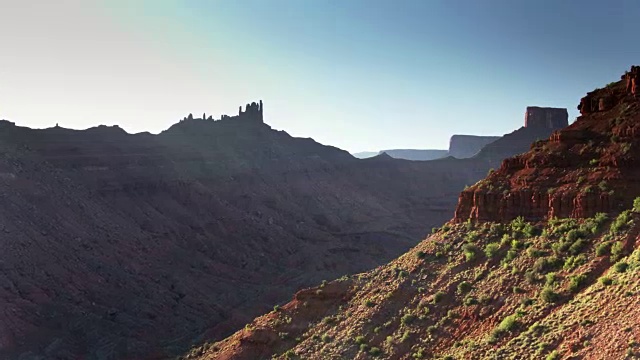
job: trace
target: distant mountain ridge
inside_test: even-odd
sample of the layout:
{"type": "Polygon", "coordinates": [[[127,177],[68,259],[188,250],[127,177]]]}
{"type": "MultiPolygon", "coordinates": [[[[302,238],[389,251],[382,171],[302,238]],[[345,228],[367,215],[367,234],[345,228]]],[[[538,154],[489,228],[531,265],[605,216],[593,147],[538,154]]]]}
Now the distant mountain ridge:
{"type": "Polygon", "coordinates": [[[486,136],[464,135],[453,135],[450,140],[449,150],[431,149],[397,149],[383,150],[376,152],[360,152],[351,154],[357,158],[369,158],[383,153],[387,153],[393,158],[410,160],[423,161],[433,160],[450,156],[460,159],[471,157],[480,151],[482,147],[500,138],[499,136],[486,136]]]}
{"type": "MultiPolygon", "coordinates": [[[[497,156],[456,159],[450,157],[428,161],[397,160],[385,154],[361,160],[340,149],[271,129],[263,120],[262,105],[254,102],[236,116],[216,120],[188,116],[160,134],[129,134],[117,126],[100,126],[85,130],[24,128],[7,121],[0,122],[0,244],[0,300],[7,311],[0,313],[0,358],[168,358],[182,353],[193,344],[221,338],[241,328],[250,319],[288,298],[295,290],[330,279],[371,269],[403,252],[453,215],[459,193],[501,163],[497,156]]],[[[531,142],[525,129],[517,142],[507,142],[500,148],[504,153],[513,145],[515,152],[531,142]]]]}

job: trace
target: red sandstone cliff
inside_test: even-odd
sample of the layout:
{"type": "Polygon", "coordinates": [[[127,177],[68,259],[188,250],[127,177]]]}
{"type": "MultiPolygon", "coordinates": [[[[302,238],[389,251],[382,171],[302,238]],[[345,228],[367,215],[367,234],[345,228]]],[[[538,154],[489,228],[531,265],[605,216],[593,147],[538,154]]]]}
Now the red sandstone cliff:
{"type": "Polygon", "coordinates": [[[548,139],[534,143],[529,152],[503,161],[500,168],[483,180],[461,193],[453,221],[460,222],[470,219],[481,221],[507,221],[519,216],[533,221],[555,217],[589,217],[598,212],[609,212],[629,206],[632,199],[640,194],[640,173],[637,168],[637,160],[640,155],[637,144],[640,137],[640,105],[627,90],[623,80],[605,87],[589,93],[581,102],[582,115],[571,126],[553,133],[548,139]]]}

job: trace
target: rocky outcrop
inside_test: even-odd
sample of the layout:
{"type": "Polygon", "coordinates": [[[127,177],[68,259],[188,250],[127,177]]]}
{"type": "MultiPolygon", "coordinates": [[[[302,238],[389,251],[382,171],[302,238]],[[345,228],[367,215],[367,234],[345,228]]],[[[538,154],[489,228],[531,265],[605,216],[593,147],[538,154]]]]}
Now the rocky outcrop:
{"type": "Polygon", "coordinates": [[[568,126],[568,113],[566,108],[555,108],[531,106],[526,108],[525,117],[525,127],[540,127],[554,130],[563,128],[568,126]]]}
{"type": "Polygon", "coordinates": [[[633,69],[623,76],[623,80],[591,92],[581,99],[579,107],[582,115],[569,127],[553,132],[548,140],[537,141],[527,153],[503,161],[499,169],[482,181],[462,192],[459,198],[454,220],[460,222],[470,219],[481,221],[508,221],[520,216],[530,220],[541,220],[557,217],[568,217],[581,218],[590,217],[599,212],[615,212],[622,208],[630,206],[630,201],[640,194],[640,174],[633,168],[640,154],[634,144],[640,140],[640,132],[637,125],[640,121],[640,109],[629,82],[625,80],[632,76],[633,69]]]}
{"type": "MultiPolygon", "coordinates": [[[[245,106],[244,112],[241,105],[239,109],[238,115],[234,116],[224,115],[226,114],[221,115],[220,120],[233,120],[246,121],[258,123],[264,123],[263,107],[263,103],[260,99],[258,103],[254,102],[250,103],[245,106]]],[[[204,112],[201,119],[195,119],[191,113],[181,121],[205,120],[210,121],[216,121],[211,114],[208,118],[204,112]]]]}
{"type": "Polygon", "coordinates": [[[454,135],[450,138],[448,155],[460,159],[472,157],[476,154],[485,146],[495,141],[501,137],[497,136],[486,136],[464,135],[454,135]]]}

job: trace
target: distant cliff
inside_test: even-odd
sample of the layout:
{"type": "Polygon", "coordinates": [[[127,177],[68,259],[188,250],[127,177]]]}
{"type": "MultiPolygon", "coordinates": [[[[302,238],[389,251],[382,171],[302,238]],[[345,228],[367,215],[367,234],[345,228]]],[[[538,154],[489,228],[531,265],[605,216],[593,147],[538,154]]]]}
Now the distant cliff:
{"type": "Polygon", "coordinates": [[[449,155],[459,159],[471,157],[477,153],[486,145],[500,138],[499,136],[486,136],[464,135],[453,135],[450,140],[449,151],[449,155]]]}
{"type": "Polygon", "coordinates": [[[412,160],[421,160],[419,161],[432,160],[442,158],[447,156],[448,152],[447,150],[431,150],[429,149],[425,150],[403,149],[395,149],[391,150],[384,150],[379,153],[385,153],[394,158],[412,160]]]}

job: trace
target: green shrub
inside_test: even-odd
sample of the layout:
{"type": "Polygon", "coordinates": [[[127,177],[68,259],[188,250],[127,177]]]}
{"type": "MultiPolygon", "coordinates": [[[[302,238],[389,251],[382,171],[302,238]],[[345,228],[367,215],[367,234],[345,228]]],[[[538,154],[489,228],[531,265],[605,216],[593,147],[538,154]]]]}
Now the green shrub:
{"type": "Polygon", "coordinates": [[[402,334],[404,335],[400,338],[400,342],[402,343],[406,342],[409,338],[411,334],[409,331],[406,331],[402,334]]]}
{"type": "Polygon", "coordinates": [[[584,236],[583,232],[579,229],[573,229],[566,233],[566,239],[570,242],[574,242],[579,239],[582,238],[584,238],[584,236]]]}
{"type": "Polygon", "coordinates": [[[479,233],[476,231],[469,231],[465,237],[465,241],[469,243],[474,242],[479,238],[479,233]]]}
{"type": "Polygon", "coordinates": [[[619,260],[624,254],[624,246],[623,242],[619,241],[618,241],[614,243],[613,244],[611,248],[611,258],[614,262],[615,261],[619,260]]]}
{"type": "Polygon", "coordinates": [[[515,239],[511,241],[511,248],[517,250],[519,250],[523,248],[523,242],[519,240],[515,239]]]}
{"type": "Polygon", "coordinates": [[[629,210],[621,212],[618,216],[613,222],[611,225],[610,229],[610,233],[615,235],[616,234],[620,234],[622,231],[627,229],[631,223],[632,222],[631,213],[629,210]]]}
{"type": "Polygon", "coordinates": [[[444,292],[440,291],[439,291],[435,293],[433,297],[433,303],[437,303],[441,301],[444,298],[445,294],[444,292]]]}
{"type": "Polygon", "coordinates": [[[525,307],[530,306],[534,303],[534,300],[530,298],[526,297],[520,300],[520,304],[525,307]]]}
{"type": "Polygon", "coordinates": [[[500,245],[502,246],[506,246],[510,244],[511,242],[511,238],[509,234],[504,234],[501,239],[500,245]]]}
{"type": "Polygon", "coordinates": [[[562,260],[555,256],[551,256],[549,257],[545,257],[537,259],[533,266],[533,270],[539,273],[544,273],[558,269],[562,264],[562,260]]]}
{"type": "Polygon", "coordinates": [[[421,348],[416,351],[416,352],[412,354],[412,357],[415,359],[422,359],[426,356],[424,352],[424,349],[421,348]]]}
{"type": "Polygon", "coordinates": [[[529,270],[530,271],[526,271],[524,275],[525,276],[525,280],[530,284],[533,284],[539,280],[535,271],[529,270]]]}
{"type": "Polygon", "coordinates": [[[529,247],[527,250],[527,255],[532,258],[538,258],[544,255],[546,253],[543,251],[533,247],[529,247]]]}
{"type": "Polygon", "coordinates": [[[546,286],[550,286],[554,285],[557,281],[558,278],[557,275],[553,272],[546,274],[545,279],[545,284],[546,286]]]}
{"type": "Polygon", "coordinates": [[[471,261],[477,258],[477,256],[480,251],[480,250],[477,245],[473,244],[465,244],[463,247],[463,252],[465,256],[466,261],[471,261]]]}
{"type": "Polygon", "coordinates": [[[581,287],[586,283],[587,277],[587,276],[583,274],[578,274],[580,275],[576,275],[570,276],[569,281],[569,291],[573,293],[574,293],[578,292],[581,287]]]}
{"type": "Polygon", "coordinates": [[[490,235],[496,236],[500,236],[505,233],[503,232],[505,231],[504,226],[502,223],[492,223],[489,231],[490,235]]]}
{"type": "Polygon", "coordinates": [[[568,250],[572,255],[576,255],[582,252],[582,251],[586,246],[588,244],[586,240],[580,238],[576,240],[576,241],[572,243],[568,250]]]}
{"type": "Polygon", "coordinates": [[[488,339],[488,344],[495,344],[498,340],[500,336],[504,333],[513,331],[519,324],[518,319],[519,315],[513,314],[504,318],[501,322],[491,333],[488,339]]]}
{"type": "Polygon", "coordinates": [[[619,273],[621,273],[625,272],[628,268],[629,264],[621,261],[622,262],[617,262],[614,266],[614,270],[619,273]]]}
{"type": "Polygon", "coordinates": [[[378,356],[382,354],[382,351],[377,347],[373,347],[369,350],[369,354],[373,356],[378,356]]]}
{"type": "Polygon", "coordinates": [[[584,264],[587,262],[587,258],[585,254],[581,254],[577,256],[571,256],[566,259],[562,269],[564,269],[568,271],[572,270],[579,266],[584,264]]]}
{"type": "Polygon", "coordinates": [[[503,263],[508,263],[515,259],[515,257],[516,259],[518,254],[516,250],[510,249],[507,253],[505,258],[503,259],[503,263]]]}
{"type": "Polygon", "coordinates": [[[355,339],[355,343],[359,345],[362,344],[366,343],[366,340],[364,336],[357,336],[355,339]]]}
{"type": "Polygon", "coordinates": [[[323,334],[325,335],[322,335],[321,340],[326,343],[327,343],[331,342],[332,338],[327,334],[323,334]]]}
{"type": "Polygon", "coordinates": [[[368,299],[367,299],[364,301],[364,305],[367,307],[371,307],[375,306],[375,304],[372,300],[368,299]]]}
{"type": "Polygon", "coordinates": [[[633,206],[633,211],[636,212],[640,212],[640,197],[638,197],[634,199],[633,206]]]}
{"type": "Polygon", "coordinates": [[[465,306],[469,306],[474,305],[479,303],[477,299],[473,297],[469,296],[466,296],[463,302],[465,306]]]}
{"type": "Polygon", "coordinates": [[[401,322],[403,325],[407,325],[411,323],[415,320],[415,315],[410,314],[406,314],[401,318],[401,322]]]}
{"type": "Polygon", "coordinates": [[[423,251],[419,251],[416,253],[416,257],[419,259],[424,259],[426,257],[426,253],[423,251]]]}
{"type": "Polygon", "coordinates": [[[589,161],[589,165],[592,166],[597,166],[599,164],[599,160],[597,159],[592,159],[589,161]]]}
{"type": "Polygon", "coordinates": [[[486,245],[484,249],[484,252],[487,258],[494,258],[497,254],[499,252],[500,246],[498,243],[490,243],[486,245]]]}
{"type": "Polygon", "coordinates": [[[554,303],[558,301],[560,297],[553,289],[549,287],[544,287],[540,293],[540,296],[542,300],[548,303],[554,303]]]}
{"type": "Polygon", "coordinates": [[[548,354],[545,358],[545,360],[558,360],[562,357],[561,356],[556,349],[554,351],[548,354]]]}
{"type": "Polygon", "coordinates": [[[599,256],[604,256],[609,254],[610,252],[611,243],[609,242],[605,242],[598,244],[596,247],[596,255],[599,256]]]}
{"type": "Polygon", "coordinates": [[[518,317],[515,313],[504,318],[499,325],[498,328],[501,332],[510,332],[515,329],[518,325],[518,317]]]}
{"type": "Polygon", "coordinates": [[[457,286],[457,290],[458,294],[463,294],[467,293],[472,290],[472,286],[469,282],[465,281],[461,281],[457,286]]]}
{"type": "Polygon", "coordinates": [[[602,285],[607,286],[611,285],[613,282],[611,278],[605,276],[600,278],[600,281],[602,285]]]}
{"type": "Polygon", "coordinates": [[[279,305],[275,305],[273,308],[273,311],[276,312],[280,311],[280,307],[279,305]]]}
{"type": "Polygon", "coordinates": [[[364,343],[359,345],[359,348],[361,352],[366,352],[368,348],[368,344],[364,344],[364,343]]]}

